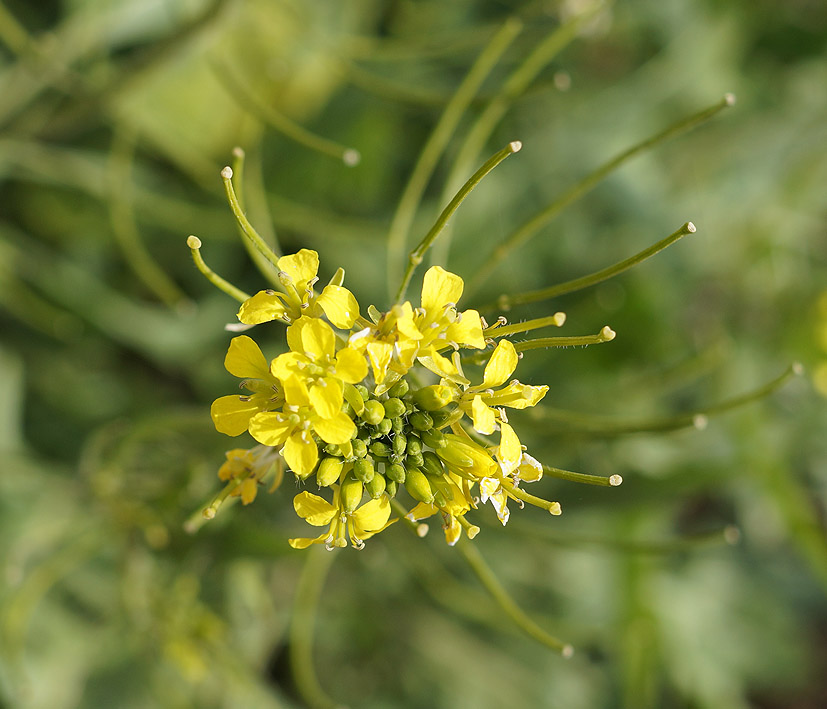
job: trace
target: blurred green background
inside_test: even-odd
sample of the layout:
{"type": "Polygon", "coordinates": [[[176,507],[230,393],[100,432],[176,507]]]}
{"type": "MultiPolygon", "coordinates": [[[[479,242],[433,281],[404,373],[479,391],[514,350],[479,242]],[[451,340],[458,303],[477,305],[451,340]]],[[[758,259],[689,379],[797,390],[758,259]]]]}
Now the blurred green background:
{"type": "MultiPolygon", "coordinates": [[[[0,7],[0,680],[0,707],[303,707],[290,674],[288,626],[305,553],[289,549],[286,539],[306,529],[292,512],[292,485],[220,514],[193,535],[183,525],[218,488],[216,472],[232,442],[212,428],[208,404],[236,386],[222,365],[237,304],[211,287],[193,267],[185,237],[199,235],[207,263],[249,293],[266,286],[240,244],[218,174],[238,145],[248,154],[243,176],[250,218],[267,235],[274,228],[286,253],[308,246],[321,252],[323,281],[341,265],[361,305],[388,306],[386,238],[397,204],[426,142],[479,54],[509,19],[522,23],[447,140],[412,227],[408,249],[423,235],[456,186],[488,156],[515,138],[525,146],[485,180],[452,221],[450,249],[437,247],[444,264],[469,280],[498,242],[578,180],[621,151],[733,91],[739,101],[706,124],[628,162],[508,257],[465,306],[575,278],[630,256],[691,220],[699,230],[647,263],[601,286],[510,312],[512,320],[567,311],[563,335],[591,334],[608,323],[619,335],[607,345],[526,353],[519,378],[550,385],[546,410],[513,417],[530,452],[551,466],[625,478],[620,488],[595,488],[546,478],[538,494],[561,501],[565,514],[552,520],[540,510],[515,511],[506,530],[484,512],[476,543],[505,586],[538,624],[576,646],[575,658],[565,661],[514,628],[436,528],[422,541],[397,524],[359,552],[338,552],[320,601],[314,657],[321,684],[337,700],[354,707],[679,707],[801,709],[827,706],[827,551],[823,523],[827,487],[827,6],[822,2],[645,0],[592,10],[586,2],[298,0],[5,0],[0,7]],[[469,167],[459,165],[465,136],[536,46],[572,22],[577,26],[513,101],[469,167]],[[633,430],[736,397],[773,379],[796,360],[807,372],[763,400],[674,431],[633,430]],[[290,136],[295,126],[362,153],[355,168],[290,136]]],[[[267,355],[276,355],[282,333],[275,328],[254,333],[267,355]]]]}

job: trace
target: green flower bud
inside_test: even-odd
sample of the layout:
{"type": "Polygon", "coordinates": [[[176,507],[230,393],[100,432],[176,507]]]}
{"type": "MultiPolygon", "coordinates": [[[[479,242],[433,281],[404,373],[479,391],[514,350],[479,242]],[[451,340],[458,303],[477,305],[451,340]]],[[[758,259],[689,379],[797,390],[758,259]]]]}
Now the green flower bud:
{"type": "Polygon", "coordinates": [[[369,391],[364,385],[358,384],[355,387],[359,393],[362,399],[366,402],[369,398],[369,391]]]}
{"type": "Polygon", "coordinates": [[[365,483],[365,488],[369,495],[373,499],[378,499],[386,489],[386,478],[380,474],[375,474],[371,480],[365,483]]]}
{"type": "Polygon", "coordinates": [[[343,508],[349,514],[355,511],[361,501],[363,493],[363,485],[362,481],[357,479],[352,471],[346,477],[340,489],[340,497],[343,508]]]}
{"type": "Polygon", "coordinates": [[[434,499],[434,495],[429,482],[425,475],[418,468],[413,468],[406,471],[405,487],[408,492],[415,500],[426,503],[431,503],[434,499]]]}
{"type": "Polygon", "coordinates": [[[390,398],[383,403],[386,417],[392,419],[402,416],[405,412],[405,405],[401,399],[397,398],[390,398]]]}
{"type": "Polygon", "coordinates": [[[362,420],[369,424],[375,425],[380,423],[385,417],[385,411],[382,403],[376,400],[369,400],[365,402],[365,408],[361,415],[362,420]]]}
{"type": "Polygon", "coordinates": [[[427,413],[423,411],[418,411],[411,414],[409,421],[410,425],[416,430],[422,432],[429,430],[433,427],[433,418],[427,413]]]}
{"type": "Polygon", "coordinates": [[[343,466],[343,462],[341,458],[337,457],[325,457],[320,462],[316,472],[316,476],[317,484],[321,487],[326,487],[338,481],[340,477],[343,466]]]}
{"type": "Polygon", "coordinates": [[[409,455],[414,454],[418,454],[422,452],[422,441],[416,436],[412,434],[407,436],[406,453],[409,455]]]}
{"type": "Polygon", "coordinates": [[[431,429],[427,431],[423,431],[420,435],[422,442],[434,449],[439,449],[444,448],[447,444],[444,434],[440,431],[436,429],[431,429]]]}
{"type": "Polygon", "coordinates": [[[341,456],[341,451],[340,447],[336,444],[327,444],[324,448],[325,452],[332,456],[341,456]]]}
{"type": "Polygon", "coordinates": [[[405,453],[407,445],[407,438],[404,433],[399,432],[393,437],[392,442],[393,451],[397,456],[401,456],[405,453]]]}
{"type": "Polygon", "coordinates": [[[354,409],[347,401],[343,401],[341,408],[341,411],[347,415],[348,417],[353,418],[354,416],[354,409]]]}
{"type": "Polygon", "coordinates": [[[449,387],[442,385],[430,385],[417,390],[413,395],[414,402],[422,409],[429,411],[437,411],[453,401],[453,392],[449,387]]]}
{"type": "Polygon", "coordinates": [[[391,449],[386,443],[379,441],[375,441],[371,443],[371,444],[369,449],[372,455],[379,458],[389,458],[391,455],[391,449]]]}
{"type": "Polygon", "coordinates": [[[424,460],[422,453],[415,453],[406,455],[405,464],[411,467],[422,467],[424,460]]]}
{"type": "Polygon", "coordinates": [[[362,458],[354,462],[353,473],[355,477],[363,483],[367,483],[374,478],[375,474],[374,466],[372,460],[367,458],[362,458]]]}
{"type": "Polygon", "coordinates": [[[439,507],[446,507],[447,503],[446,499],[442,492],[438,490],[433,493],[433,504],[439,507]]]}
{"type": "Polygon", "coordinates": [[[456,409],[455,407],[450,409],[445,409],[437,411],[432,411],[430,414],[433,420],[433,427],[440,430],[453,416],[456,409]]]}
{"type": "Polygon", "coordinates": [[[395,497],[397,492],[397,482],[390,480],[386,480],[386,486],[385,491],[387,495],[391,498],[395,497]]]}
{"type": "Polygon", "coordinates": [[[421,466],[426,474],[438,477],[444,475],[444,468],[442,462],[436,454],[430,451],[423,452],[423,465],[421,466]]]}
{"type": "Polygon", "coordinates": [[[368,448],[364,440],[357,438],[352,441],[353,455],[357,458],[363,458],[366,456],[368,448]]]}
{"type": "Polygon", "coordinates": [[[401,379],[393,385],[388,391],[389,396],[395,398],[399,398],[403,397],[408,393],[409,389],[409,384],[406,379],[401,379]]]}
{"type": "Polygon", "coordinates": [[[374,431],[372,435],[373,438],[380,437],[386,435],[391,431],[392,427],[392,422],[389,418],[385,418],[377,424],[374,431]]]}
{"type": "Polygon", "coordinates": [[[385,475],[390,483],[390,481],[401,484],[405,482],[406,476],[406,471],[403,465],[397,463],[393,463],[385,467],[385,475]]]}
{"type": "Polygon", "coordinates": [[[405,428],[405,420],[401,417],[392,420],[392,431],[397,434],[403,432],[405,428]]]}

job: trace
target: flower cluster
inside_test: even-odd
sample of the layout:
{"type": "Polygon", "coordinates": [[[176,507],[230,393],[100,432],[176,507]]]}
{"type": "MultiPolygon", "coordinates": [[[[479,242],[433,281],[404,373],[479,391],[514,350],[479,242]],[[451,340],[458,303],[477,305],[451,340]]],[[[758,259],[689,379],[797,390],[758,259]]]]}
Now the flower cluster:
{"type": "Polygon", "coordinates": [[[405,301],[382,313],[371,305],[365,318],[354,295],[342,285],[344,274],[341,268],[318,295],[315,290],[319,261],[317,252],[306,250],[278,259],[280,290],[264,290],[243,302],[237,316],[245,326],[275,321],[285,322],[288,351],[269,361],[251,338],[243,334],[232,339],[224,362],[228,372],[240,378],[246,394],[220,397],[213,404],[211,414],[218,431],[235,437],[247,431],[260,445],[250,450],[231,450],[219,476],[234,485],[230,492],[249,504],[271,471],[278,471],[273,487],[280,482],[285,464],[300,482],[313,480],[331,499],[304,490],[294,497],[295,512],[312,526],[325,528],[318,537],[289,539],[295,549],[322,542],[329,549],[351,545],[361,549],[365,540],[404,516],[412,524],[438,514],[448,543],[456,544],[464,528],[470,539],[480,530],[465,519],[468,512],[489,501],[503,525],[509,518],[508,501],[528,502],[559,515],[560,505],[525,493],[519,484],[540,480],[544,467],[526,453],[508,419],[505,408],[520,409],[537,405],[549,388],[510,381],[520,357],[508,339],[495,340],[497,328],[488,328],[476,310],[457,310],[464,285],[461,278],[435,265],[425,273],[419,307],[405,301]],[[473,383],[463,372],[462,350],[487,351],[493,345],[479,383],[473,383]],[[404,490],[415,504],[409,512],[396,498],[404,490]]]}

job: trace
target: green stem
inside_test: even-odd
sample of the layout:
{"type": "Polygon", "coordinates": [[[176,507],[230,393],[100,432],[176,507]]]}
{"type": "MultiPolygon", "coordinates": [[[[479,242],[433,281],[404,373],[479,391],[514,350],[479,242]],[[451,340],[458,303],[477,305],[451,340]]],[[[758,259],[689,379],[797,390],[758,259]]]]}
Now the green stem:
{"type": "Polygon", "coordinates": [[[320,596],[331,564],[335,554],[321,549],[311,549],[306,552],[307,558],[296,589],[292,618],[289,634],[289,654],[293,678],[298,692],[309,707],[316,709],[333,709],[339,706],[321,687],[314,668],[313,657],[313,639],[320,596]]]}
{"type": "Polygon", "coordinates": [[[512,141],[485,162],[468,180],[443,210],[433,226],[417,247],[410,252],[408,259],[408,264],[395,299],[397,303],[401,302],[416,267],[422,262],[424,255],[445,227],[448,221],[463,201],[483,178],[504,160],[512,154],[519,151],[522,147],[520,141],[512,141]]]}
{"type": "Polygon", "coordinates": [[[233,74],[227,63],[213,56],[210,61],[210,66],[221,84],[245,111],[264,122],[287,137],[308,148],[341,160],[348,166],[356,166],[360,161],[361,157],[359,152],[313,133],[275,109],[271,106],[260,101],[253,91],[238,80],[238,76],[233,74]]]}
{"type": "Polygon", "coordinates": [[[662,131],[627,149],[573,185],[556,200],[525,222],[507,237],[494,251],[478,270],[474,278],[466,286],[466,296],[477,291],[500,262],[514,250],[525,242],[556,217],[565,208],[587,193],[611,173],[635,156],[697,126],[710,119],[725,108],[733,105],[735,100],[731,94],[727,94],[719,102],[692,115],[678,121],[662,131]]]}
{"type": "Polygon", "coordinates": [[[548,633],[536,624],[517,604],[499,581],[493,571],[486,563],[475,544],[461,539],[457,547],[481,583],[491,595],[506,615],[525,633],[545,646],[560,653],[567,658],[573,654],[573,647],[548,633]]]}
{"type": "MultiPolygon", "coordinates": [[[[603,2],[596,2],[592,8],[557,27],[544,39],[538,43],[536,47],[508,77],[500,90],[490,101],[474,123],[463,142],[446,183],[446,192],[450,192],[475,161],[497,126],[518,97],[522,95],[537,76],[554,58],[563,49],[576,38],[583,24],[604,8],[603,2]]],[[[450,245],[450,229],[432,255],[433,262],[446,264],[450,245]]]]}
{"type": "Polygon", "coordinates": [[[615,338],[616,334],[610,327],[604,326],[599,333],[595,335],[572,337],[558,337],[540,338],[514,343],[514,347],[517,352],[521,352],[529,350],[553,347],[585,346],[593,344],[599,344],[611,341],[615,338]]]}
{"type": "Polygon", "coordinates": [[[607,477],[569,471],[545,465],[543,465],[544,474],[563,480],[600,486],[607,486],[616,487],[622,484],[623,478],[619,475],[615,474],[607,477]]]}
{"type": "Polygon", "coordinates": [[[506,311],[515,305],[531,303],[545,300],[592,286],[609,279],[626,271],[653,256],[688,234],[695,233],[696,229],[692,222],[687,222],[674,232],[657,243],[626,259],[606,268],[588,275],[543,289],[510,296],[506,294],[500,296],[497,302],[497,308],[506,311]]]}
{"type": "Polygon", "coordinates": [[[409,230],[427,184],[452,135],[474,96],[501,56],[522,29],[521,23],[513,18],[506,21],[481,53],[447,105],[421,152],[417,162],[400,199],[388,233],[388,261],[387,265],[389,296],[393,296],[393,284],[401,280],[401,265],[409,230]]]}
{"type": "Polygon", "coordinates": [[[233,285],[217,274],[211,269],[207,265],[201,255],[200,250],[202,243],[196,236],[190,235],[187,240],[187,245],[191,250],[192,256],[196,266],[205,278],[216,287],[239,302],[243,302],[250,298],[250,296],[233,285]]]}
{"type": "Polygon", "coordinates": [[[109,173],[107,183],[109,187],[109,211],[113,232],[127,264],[150,291],[162,302],[170,307],[181,306],[186,300],[186,296],[161,268],[153,258],[143,243],[136,223],[132,199],[131,175],[133,166],[136,137],[133,132],[119,129],[115,133],[109,161],[109,173]]]}
{"type": "Polygon", "coordinates": [[[264,241],[247,218],[236,195],[233,185],[233,169],[228,166],[221,169],[221,175],[227,197],[232,211],[240,228],[242,236],[249,240],[255,249],[278,271],[278,256],[264,241]]]}
{"type": "Polygon", "coordinates": [[[551,326],[561,327],[566,322],[566,315],[562,312],[557,312],[554,315],[521,322],[508,325],[502,325],[496,324],[483,330],[484,337],[501,337],[551,326]]]}
{"type": "Polygon", "coordinates": [[[554,516],[558,516],[563,513],[559,502],[546,500],[528,493],[512,484],[505,479],[500,479],[500,486],[511,496],[515,498],[531,505],[547,511],[554,516]]]}

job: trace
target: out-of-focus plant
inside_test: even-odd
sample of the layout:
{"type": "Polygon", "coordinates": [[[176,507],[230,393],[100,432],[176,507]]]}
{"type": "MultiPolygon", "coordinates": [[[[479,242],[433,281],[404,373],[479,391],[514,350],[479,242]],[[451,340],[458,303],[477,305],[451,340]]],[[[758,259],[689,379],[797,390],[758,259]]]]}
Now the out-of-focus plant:
{"type": "MultiPolygon", "coordinates": [[[[4,200],[0,204],[0,489],[0,697],[11,706],[292,706],[312,685],[311,667],[322,667],[322,686],[353,706],[751,706],[783,707],[816,702],[827,558],[820,515],[824,502],[824,401],[790,386],[758,405],[734,407],[782,362],[801,359],[819,383],[819,294],[823,289],[824,141],[824,10],[804,4],[710,5],[674,1],[598,7],[458,3],[128,2],[53,5],[9,2],[0,7],[0,173],[4,200]],[[292,550],[285,539],[305,536],[285,484],[240,513],[220,514],[194,536],[183,531],[181,518],[211,496],[222,444],[205,415],[206,404],[227,392],[221,364],[231,338],[214,326],[234,317],[225,295],[210,292],[181,256],[182,234],[198,233],[211,266],[247,294],[267,286],[238,248],[218,172],[235,144],[244,146],[243,207],[264,240],[290,254],[315,249],[325,283],[340,264],[359,302],[393,306],[411,235],[424,233],[488,153],[518,136],[526,147],[481,182],[425,256],[466,279],[463,308],[478,306],[491,323],[505,305],[511,328],[565,309],[571,323],[613,327],[620,335],[608,346],[525,353],[520,379],[551,387],[541,404],[508,418],[537,460],[624,481],[623,487],[575,486],[546,475],[542,495],[563,502],[565,514],[552,520],[529,508],[502,526],[494,514],[476,513],[480,535],[451,549],[394,524],[358,554],[292,550]],[[699,232],[652,263],[584,291],[552,292],[554,308],[499,296],[540,291],[627,258],[673,228],[690,215],[699,232]],[[731,89],[740,99],[726,117],[654,150],[622,152],[731,89]],[[521,617],[523,629],[551,628],[578,650],[568,663],[511,630],[521,617]],[[479,550],[470,560],[489,595],[456,559],[479,550]]],[[[260,326],[262,350],[275,355],[283,348],[277,326],[260,326]]]]}

